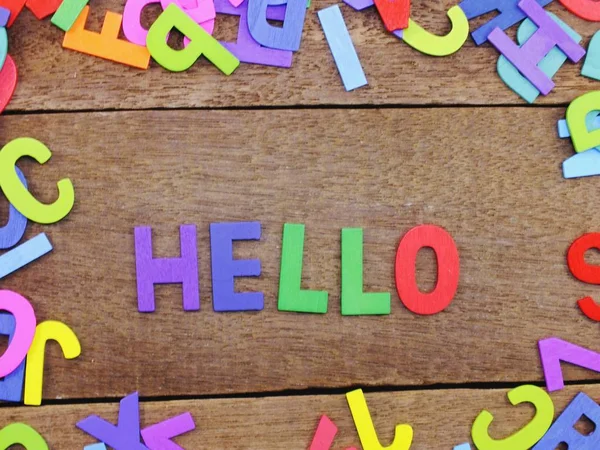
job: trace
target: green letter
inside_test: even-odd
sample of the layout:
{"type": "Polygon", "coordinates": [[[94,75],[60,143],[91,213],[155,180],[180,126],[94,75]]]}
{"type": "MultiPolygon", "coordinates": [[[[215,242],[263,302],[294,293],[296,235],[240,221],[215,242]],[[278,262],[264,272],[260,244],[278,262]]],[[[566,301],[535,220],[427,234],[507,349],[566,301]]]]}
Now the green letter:
{"type": "Polygon", "coordinates": [[[152,57],[165,69],[176,72],[184,71],[191,67],[202,54],[224,73],[229,76],[240,64],[239,60],[184,12],[171,2],[150,28],[146,40],[147,47],[152,57]],[[167,43],[168,34],[175,27],[191,41],[183,50],[175,50],[169,47],[167,43]]]}
{"type": "Polygon", "coordinates": [[[360,228],[343,228],[341,234],[341,309],[342,315],[377,315],[390,314],[391,306],[391,298],[389,293],[363,293],[363,230],[360,228]]]}
{"type": "Polygon", "coordinates": [[[303,258],[304,236],[305,225],[301,224],[284,224],[283,235],[278,306],[279,311],[303,312],[308,313],[327,313],[328,293],[324,291],[301,290],[301,283],[303,258]]]}

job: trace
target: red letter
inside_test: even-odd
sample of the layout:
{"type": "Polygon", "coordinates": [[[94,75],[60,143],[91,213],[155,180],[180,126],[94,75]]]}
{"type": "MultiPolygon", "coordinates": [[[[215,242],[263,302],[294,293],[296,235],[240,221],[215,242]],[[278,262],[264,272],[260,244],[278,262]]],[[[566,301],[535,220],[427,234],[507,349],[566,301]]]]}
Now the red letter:
{"type": "Polygon", "coordinates": [[[421,225],[410,230],[402,239],[397,250],[395,266],[395,278],[398,295],[405,306],[411,311],[417,314],[426,315],[435,314],[445,309],[451,302],[457,290],[459,277],[459,258],[456,246],[451,236],[442,228],[432,225],[421,225]],[[435,289],[430,293],[421,293],[416,283],[415,274],[416,256],[422,247],[430,247],[435,251],[437,259],[437,283],[435,289]]]}
{"type": "MultiPolygon", "coordinates": [[[[600,284],[600,266],[588,265],[585,261],[585,254],[589,249],[594,248],[600,250],[600,233],[588,233],[575,240],[568,250],[567,259],[569,269],[574,277],[583,282],[596,285],[600,284]]],[[[600,308],[590,296],[579,300],[578,304],[582,312],[589,318],[595,321],[600,321],[600,308]]]]}
{"type": "Polygon", "coordinates": [[[376,7],[384,23],[385,28],[390,32],[392,32],[400,29],[404,29],[408,27],[408,21],[410,13],[410,0],[375,0],[376,7]]]}
{"type": "Polygon", "coordinates": [[[589,21],[600,21],[600,3],[596,0],[560,0],[561,3],[572,13],[580,17],[589,21]]]}

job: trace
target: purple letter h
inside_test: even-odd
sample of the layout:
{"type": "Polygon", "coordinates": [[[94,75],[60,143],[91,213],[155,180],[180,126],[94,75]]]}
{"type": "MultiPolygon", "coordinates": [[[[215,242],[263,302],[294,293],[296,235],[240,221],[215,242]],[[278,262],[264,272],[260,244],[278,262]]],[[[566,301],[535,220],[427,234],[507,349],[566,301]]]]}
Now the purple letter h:
{"type": "Polygon", "coordinates": [[[489,34],[488,39],[543,95],[547,95],[554,87],[554,83],[537,65],[556,45],[572,62],[577,63],[585,54],[585,50],[566,33],[535,0],[521,0],[518,5],[529,18],[538,26],[538,30],[519,48],[500,28],[496,28],[489,34]]]}
{"type": "Polygon", "coordinates": [[[180,225],[180,240],[181,258],[153,258],[152,247],[152,229],[148,227],[136,227],[134,231],[138,298],[138,311],[143,312],[153,312],[155,308],[154,284],[166,284],[181,283],[183,294],[183,310],[188,311],[200,309],[198,270],[198,261],[196,241],[196,225],[180,225]]]}

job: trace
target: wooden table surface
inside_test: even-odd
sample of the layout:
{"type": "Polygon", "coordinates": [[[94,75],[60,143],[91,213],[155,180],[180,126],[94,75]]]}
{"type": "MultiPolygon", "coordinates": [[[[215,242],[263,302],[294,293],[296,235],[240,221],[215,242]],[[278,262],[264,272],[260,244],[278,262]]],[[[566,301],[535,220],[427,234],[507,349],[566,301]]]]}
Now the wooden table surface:
{"type": "MultiPolygon", "coordinates": [[[[36,427],[52,449],[80,449],[94,440],[76,428],[75,423],[93,413],[115,422],[119,399],[135,390],[140,392],[142,427],[190,410],[198,428],[177,440],[185,449],[307,449],[321,414],[326,414],[341,428],[334,448],[361,447],[343,393],[362,386],[382,443],[390,444],[396,423],[414,426],[413,450],[449,449],[469,440],[472,421],[483,408],[496,416],[490,433],[497,438],[508,436],[532,418],[532,408],[510,406],[506,391],[525,383],[544,385],[536,341],[552,335],[598,351],[598,325],[581,314],[575,301],[598,290],[574,279],[566,265],[566,250],[578,236],[599,229],[600,210],[593,205],[599,179],[563,180],[560,163],[574,153],[570,141],[557,138],[556,123],[574,98],[600,85],[580,76],[581,64],[566,63],[555,78],[556,89],[530,107],[502,83],[496,72],[497,51],[487,44],[477,48],[470,39],[457,54],[442,59],[422,55],[385,31],[374,7],[360,13],[341,5],[370,86],[345,93],[315,13],[333,1],[312,0],[302,43],[290,70],[243,65],[229,78],[203,60],[183,74],[168,73],[155,63],[145,72],[61,48],[63,32],[25,10],[9,31],[9,51],[18,66],[19,82],[14,98],[0,120],[0,146],[22,135],[42,140],[53,152],[52,160],[43,167],[27,160],[21,164],[35,197],[50,203],[56,196],[55,180],[69,176],[75,185],[76,203],[68,218],[54,225],[29,225],[26,238],[45,231],[54,245],[53,253],[2,281],[1,288],[15,290],[31,300],[39,320],[60,320],[73,328],[83,345],[80,358],[66,362],[56,344],[48,346],[42,408],[0,404],[0,427],[19,420],[36,427]],[[460,253],[461,273],[458,291],[450,307],[435,316],[416,316],[404,307],[396,294],[393,268],[397,243],[410,228],[428,222],[444,227],[453,237],[460,253]],[[133,228],[140,225],[153,226],[155,256],[178,256],[180,224],[197,225],[201,311],[183,312],[180,286],[157,286],[157,312],[143,315],[137,311],[133,228]],[[265,292],[263,312],[217,313],[212,309],[209,223],[226,221],[261,221],[261,241],[235,243],[235,257],[261,259],[262,277],[236,279],[236,289],[265,292]],[[306,224],[303,288],[329,291],[329,313],[322,315],[287,313],[276,310],[283,223],[306,224]],[[351,317],[340,315],[340,232],[343,227],[364,228],[365,291],[391,292],[393,310],[389,316],[351,317]]],[[[558,414],[579,390],[600,398],[599,374],[570,366],[563,366],[567,389],[552,394],[558,414]]],[[[413,0],[413,19],[440,35],[449,29],[445,12],[456,0],[413,0]]],[[[582,35],[585,47],[599,24],[582,21],[554,1],[548,8],[582,35]]],[[[123,12],[123,0],[93,0],[88,28],[99,32],[105,11],[123,12]]],[[[417,262],[418,283],[424,290],[435,285],[435,260],[431,251],[422,251],[417,262]]],[[[235,37],[236,20],[218,17],[215,36],[224,40],[235,37]]],[[[144,19],[149,24],[160,10],[149,7],[144,19]]],[[[487,18],[470,21],[472,30],[487,18]]],[[[3,199],[0,212],[6,218],[7,204],[3,199]]]]}

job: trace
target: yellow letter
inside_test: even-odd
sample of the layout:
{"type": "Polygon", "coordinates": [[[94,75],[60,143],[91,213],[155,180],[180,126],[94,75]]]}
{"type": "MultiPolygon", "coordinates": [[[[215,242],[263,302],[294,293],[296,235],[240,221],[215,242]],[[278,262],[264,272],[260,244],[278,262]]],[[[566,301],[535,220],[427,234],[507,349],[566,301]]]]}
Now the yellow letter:
{"type": "Polygon", "coordinates": [[[364,395],[361,389],[346,393],[347,400],[359,435],[363,450],[382,450],[386,449],[393,450],[409,450],[412,442],[413,434],[412,426],[404,424],[396,426],[394,441],[389,447],[383,447],[379,442],[364,395]]]}
{"type": "Polygon", "coordinates": [[[472,426],[472,438],[475,445],[479,450],[528,450],[539,441],[550,427],[552,423],[554,415],[554,406],[551,397],[542,389],[538,387],[530,385],[522,385],[508,392],[507,396],[512,405],[517,405],[524,402],[529,402],[533,404],[536,410],[535,416],[530,423],[514,434],[504,439],[494,440],[489,436],[488,429],[494,418],[492,414],[485,410],[480,413],[475,420],[472,426]]]}
{"type": "Polygon", "coordinates": [[[0,152],[0,187],[9,201],[18,211],[29,219],[37,223],[48,224],[58,222],[68,214],[74,205],[74,189],[70,179],[62,179],[57,184],[59,194],[58,198],[54,203],[47,205],[36,200],[20,181],[15,169],[15,164],[21,157],[30,156],[42,165],[51,158],[51,152],[43,143],[31,138],[18,138],[5,145],[0,152]]]}
{"type": "Polygon", "coordinates": [[[437,36],[427,31],[410,19],[408,26],[403,32],[403,41],[409,45],[422,53],[434,56],[447,56],[459,50],[464,44],[468,37],[469,31],[469,23],[466,16],[460,7],[457,5],[448,10],[447,14],[452,24],[452,29],[446,36],[437,36]]]}
{"type": "Polygon", "coordinates": [[[51,340],[58,342],[62,349],[65,359],[73,359],[78,357],[81,352],[80,342],[75,334],[68,326],[61,322],[55,321],[46,321],[37,325],[34,339],[27,356],[24,397],[24,403],[28,405],[40,405],[42,397],[43,375],[46,341],[51,340]]]}

